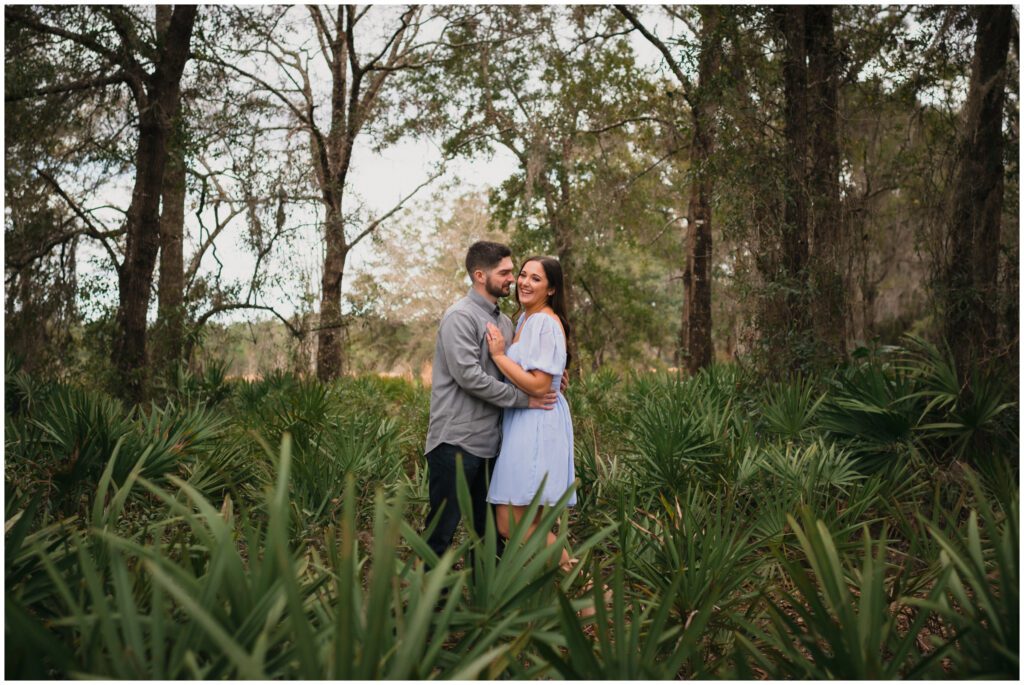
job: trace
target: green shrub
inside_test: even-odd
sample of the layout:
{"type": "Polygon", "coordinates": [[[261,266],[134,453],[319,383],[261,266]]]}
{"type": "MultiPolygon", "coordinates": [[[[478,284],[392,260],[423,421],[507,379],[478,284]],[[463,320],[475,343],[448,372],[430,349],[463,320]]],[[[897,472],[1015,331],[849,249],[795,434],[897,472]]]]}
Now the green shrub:
{"type": "MultiPolygon", "coordinates": [[[[736,367],[715,366],[694,376],[596,373],[569,386],[576,438],[579,507],[538,507],[533,536],[520,524],[499,560],[493,519],[482,537],[468,529],[446,555],[435,557],[418,528],[427,496],[422,451],[429,408],[428,389],[398,379],[344,378],[328,385],[280,372],[252,382],[187,376],[160,402],[130,411],[105,395],[64,384],[39,383],[7,361],[5,571],[8,677],[229,678],[621,678],[748,677],[803,678],[964,677],[1013,678],[1019,670],[1019,547],[1016,455],[1016,405],[1004,399],[994,376],[967,396],[943,356],[911,347],[889,350],[825,377],[805,376],[761,386],[736,367]],[[581,560],[568,574],[557,567],[562,544],[581,560]],[[597,615],[583,620],[577,612],[592,605],[597,615]],[[981,479],[963,464],[977,463],[981,479]]],[[[458,487],[464,512],[470,510],[463,480],[458,487]]]]}

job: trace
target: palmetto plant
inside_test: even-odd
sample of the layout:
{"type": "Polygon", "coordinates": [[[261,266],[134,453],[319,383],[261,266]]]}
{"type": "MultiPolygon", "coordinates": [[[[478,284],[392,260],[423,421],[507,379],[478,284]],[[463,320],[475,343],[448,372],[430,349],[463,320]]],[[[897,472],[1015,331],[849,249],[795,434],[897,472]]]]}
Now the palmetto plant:
{"type": "MultiPolygon", "coordinates": [[[[897,614],[892,605],[907,602],[890,596],[887,580],[886,540],[874,542],[869,532],[864,530],[862,562],[858,565],[845,564],[827,527],[806,509],[801,514],[802,524],[790,516],[789,523],[798,539],[806,562],[778,557],[795,591],[780,590],[776,596],[766,595],[770,624],[766,630],[744,620],[745,628],[737,637],[740,648],[737,658],[739,677],[749,677],[749,659],[776,677],[823,679],[877,679],[908,678],[942,674],[940,659],[952,646],[947,644],[922,657],[916,647],[918,637],[929,616],[927,612],[919,611],[904,631],[899,628],[897,614]]],[[[941,596],[943,588],[941,581],[931,590],[931,600],[941,596]]]]}
{"type": "Polygon", "coordinates": [[[163,408],[153,406],[148,415],[141,416],[138,421],[137,430],[130,434],[114,470],[114,480],[122,484],[140,455],[147,454],[141,476],[157,483],[167,475],[176,471],[178,467],[213,449],[225,426],[225,420],[203,406],[177,406],[172,403],[163,408]]]}
{"type": "Polygon", "coordinates": [[[787,381],[771,383],[767,386],[761,408],[761,422],[768,432],[790,441],[800,441],[815,429],[816,423],[816,415],[827,395],[816,388],[814,381],[802,376],[797,376],[787,381]]]}
{"type": "Polygon", "coordinates": [[[695,479],[709,484],[716,483],[721,477],[724,464],[724,452],[709,429],[706,420],[688,400],[684,386],[671,386],[646,398],[633,414],[631,426],[631,446],[637,457],[635,470],[638,483],[647,488],[665,490],[670,496],[684,493],[688,484],[695,479]]]}
{"type": "Polygon", "coordinates": [[[624,491],[632,491],[634,487],[634,475],[627,464],[627,460],[619,454],[601,452],[597,437],[582,435],[576,432],[574,465],[576,477],[580,480],[580,486],[577,491],[578,502],[576,511],[581,524],[587,526],[593,523],[599,523],[607,514],[605,504],[611,501],[616,501],[624,491]]]}
{"type": "Polygon", "coordinates": [[[1020,674],[1019,657],[1020,631],[1019,598],[1020,520],[1018,495],[1014,493],[1008,503],[1002,504],[986,494],[973,475],[970,479],[978,509],[970,511],[965,531],[949,525],[944,530],[931,521],[924,521],[941,550],[940,565],[948,579],[945,596],[919,603],[922,607],[934,610],[956,628],[958,648],[950,656],[958,676],[963,678],[1018,679],[1020,674]]]}
{"type": "Polygon", "coordinates": [[[579,680],[676,679],[683,673],[703,672],[700,638],[710,615],[708,610],[694,613],[690,621],[682,622],[673,614],[681,575],[677,577],[657,600],[645,601],[635,598],[628,602],[623,570],[619,565],[612,576],[610,585],[611,611],[606,606],[596,584],[593,590],[596,612],[593,622],[596,639],[588,637],[579,623],[574,608],[564,594],[558,594],[558,608],[565,642],[564,646],[537,641],[536,646],[540,655],[564,679],[579,680]]]}
{"type": "Polygon", "coordinates": [[[1017,404],[1005,398],[1005,380],[990,371],[975,370],[970,387],[966,385],[962,371],[958,373],[950,351],[940,352],[939,348],[919,338],[908,337],[912,349],[905,367],[920,380],[921,389],[917,394],[927,401],[916,429],[923,441],[937,445],[948,456],[960,459],[966,458],[983,467],[992,461],[1012,455],[1019,441],[1013,409],[1017,404]]]}
{"type": "Polygon", "coordinates": [[[133,418],[118,401],[99,393],[62,385],[54,389],[30,421],[41,432],[38,448],[47,458],[51,481],[59,496],[72,506],[77,495],[95,486],[118,441],[130,434],[134,430],[133,418]]]}
{"type": "Polygon", "coordinates": [[[753,578],[762,559],[754,552],[760,541],[754,537],[748,522],[734,516],[742,505],[727,498],[714,496],[694,484],[682,497],[673,501],[661,498],[661,510],[649,512],[647,518],[629,522],[643,533],[636,547],[630,550],[634,577],[662,602],[669,601],[666,593],[670,590],[675,612],[684,621],[691,621],[697,613],[708,613],[704,620],[711,625],[721,624],[732,605],[749,601],[747,583],[753,578]]]}
{"type": "Polygon", "coordinates": [[[781,544],[787,536],[787,517],[802,506],[808,506],[838,530],[852,534],[864,523],[875,521],[870,511],[881,503],[888,482],[882,477],[867,477],[858,470],[855,460],[844,450],[820,438],[807,444],[767,444],[759,449],[749,449],[739,466],[736,488],[744,497],[738,501],[746,503],[749,525],[760,539],[781,544]]]}
{"type": "MultiPolygon", "coordinates": [[[[331,536],[326,560],[290,545],[287,483],[292,462],[287,438],[278,460],[280,471],[267,503],[268,521],[266,527],[236,522],[230,505],[218,510],[184,482],[173,478],[178,497],[140,478],[141,463],[134,468],[127,483],[96,499],[90,533],[74,533],[70,542],[74,566],[59,565],[53,549],[32,545],[54,587],[46,602],[56,610],[47,630],[37,621],[38,603],[28,594],[8,598],[7,622],[20,630],[7,636],[8,649],[32,655],[33,659],[9,661],[7,674],[101,674],[138,678],[381,678],[428,677],[438,668],[455,677],[472,678],[508,647],[485,650],[474,663],[458,663],[448,671],[440,661],[450,619],[465,575],[450,572],[455,553],[447,554],[428,577],[416,564],[403,562],[396,553],[402,519],[400,502],[389,504],[377,497],[372,564],[357,551],[354,482],[349,481],[337,539],[331,536]],[[137,479],[164,503],[168,517],[151,528],[151,537],[118,535],[111,529],[137,479]],[[440,615],[434,612],[444,587],[452,590],[440,615]]],[[[104,490],[113,486],[111,460],[100,485],[104,490]]]]}
{"type": "Polygon", "coordinates": [[[29,413],[37,402],[43,399],[52,386],[47,382],[38,380],[22,370],[20,361],[8,354],[5,358],[5,371],[4,375],[5,389],[5,415],[16,415],[29,413]]]}
{"type": "Polygon", "coordinates": [[[868,362],[848,368],[833,379],[833,388],[828,399],[819,410],[819,422],[822,428],[856,457],[861,468],[866,471],[876,471],[906,458],[914,451],[913,430],[918,420],[923,405],[917,394],[919,387],[914,377],[899,367],[877,362],[868,362]]]}
{"type": "MultiPolygon", "coordinates": [[[[889,353],[825,379],[811,376],[762,389],[733,367],[716,367],[688,379],[660,374],[599,374],[571,385],[581,490],[578,508],[545,507],[535,536],[517,526],[500,559],[493,520],[479,538],[471,529],[440,558],[431,551],[417,527],[427,495],[421,449],[428,398],[423,388],[392,380],[344,379],[328,386],[286,374],[230,384],[230,398],[211,411],[198,388],[190,397],[131,412],[102,395],[23,377],[7,384],[5,517],[6,675],[13,678],[111,677],[126,678],[668,678],[766,675],[773,678],[1014,677],[1019,669],[1019,512],[1015,467],[977,483],[948,461],[976,461],[978,444],[1016,454],[1015,405],[972,399],[993,409],[971,434],[949,427],[971,399],[953,392],[955,374],[934,359],[889,353]],[[562,543],[583,561],[567,573],[557,566],[562,543]],[[548,547],[543,534],[556,530],[559,545],[548,547]]],[[[468,487],[458,482],[461,510],[470,512],[468,487]]]]}
{"type": "MultiPolygon", "coordinates": [[[[55,645],[35,619],[39,617],[49,618],[57,590],[47,574],[40,551],[51,565],[66,570],[73,561],[72,533],[77,516],[40,524],[37,519],[40,510],[41,492],[31,499],[7,484],[5,488],[5,554],[4,567],[5,589],[5,621],[12,640],[20,635],[26,645],[49,645],[43,650],[59,655],[64,652],[59,645],[55,645]],[[32,614],[27,609],[28,605],[32,607],[32,614]]],[[[52,678],[39,655],[32,649],[7,649],[7,674],[16,674],[28,678],[52,678]]]]}

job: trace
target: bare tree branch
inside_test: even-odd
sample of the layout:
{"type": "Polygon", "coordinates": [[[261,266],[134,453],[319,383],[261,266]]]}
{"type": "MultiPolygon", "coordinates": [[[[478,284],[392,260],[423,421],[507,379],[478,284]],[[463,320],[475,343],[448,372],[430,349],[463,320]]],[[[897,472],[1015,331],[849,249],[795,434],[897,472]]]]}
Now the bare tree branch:
{"type": "Polygon", "coordinates": [[[400,44],[403,35],[409,26],[412,17],[417,11],[416,6],[411,6],[400,16],[400,25],[391,36],[381,51],[363,67],[364,71],[370,68],[378,62],[387,53],[391,50],[392,54],[388,61],[390,63],[397,53],[397,49],[400,44]]]}
{"type": "MultiPolygon", "coordinates": [[[[24,255],[17,257],[12,257],[9,252],[5,252],[5,269],[12,269],[16,271],[20,271],[30,264],[50,253],[51,250],[59,245],[63,245],[70,241],[76,237],[88,233],[87,229],[79,228],[66,233],[62,233],[50,239],[37,249],[24,255]]],[[[10,278],[4,280],[10,281],[10,278]]]]}
{"type": "MultiPolygon", "coordinates": [[[[318,157],[326,172],[330,169],[327,157],[327,144],[322,133],[316,125],[313,115],[313,104],[311,98],[306,98],[306,111],[301,110],[295,103],[277,88],[258,76],[234,64],[225,61],[215,56],[210,55],[200,58],[206,61],[230,69],[256,83],[283,103],[296,117],[301,125],[311,133],[318,157]]],[[[321,190],[324,194],[324,201],[332,204],[333,196],[329,183],[321,183],[321,190]]]]}
{"type": "Polygon", "coordinates": [[[127,15],[123,6],[115,5],[101,6],[99,11],[111,22],[122,43],[123,48],[122,52],[125,59],[130,61],[130,66],[141,72],[142,68],[134,57],[135,54],[146,55],[155,62],[157,57],[152,48],[139,39],[133,22],[127,15]]]}
{"type": "Polygon", "coordinates": [[[625,184],[625,187],[632,185],[645,175],[659,166],[664,162],[684,149],[682,146],[671,150],[663,156],[635,175],[625,184]]]}
{"type": "Polygon", "coordinates": [[[127,82],[127,77],[124,71],[119,70],[113,74],[43,87],[21,93],[5,94],[5,102],[11,103],[27,99],[49,95],[76,92],[114,84],[127,82]]]}
{"type": "Polygon", "coordinates": [[[302,125],[306,127],[315,128],[315,123],[306,119],[306,114],[293,103],[281,90],[255,74],[213,55],[196,55],[196,59],[220,66],[231,70],[253,81],[282,102],[297,118],[302,125]]]}
{"type": "Polygon", "coordinates": [[[77,216],[86,224],[87,228],[84,233],[100,241],[106,250],[116,271],[120,273],[121,265],[114,250],[108,241],[107,237],[115,237],[122,234],[124,230],[118,231],[99,230],[94,224],[88,215],[60,186],[56,179],[44,170],[36,168],[37,174],[47,182],[68,205],[77,216]]]}
{"type": "MultiPolygon", "coordinates": [[[[225,201],[232,210],[223,221],[217,215],[215,218],[215,225],[213,230],[208,232],[206,237],[201,243],[191,260],[185,275],[186,280],[190,285],[197,273],[203,257],[206,252],[222,232],[244,209],[236,208],[227,196],[215,173],[211,170],[204,157],[199,160],[207,170],[209,174],[203,178],[212,178],[218,192],[218,201],[225,201]]],[[[202,224],[200,215],[202,208],[201,206],[195,214],[202,224]]]]}
{"type": "Polygon", "coordinates": [[[372,222],[349,243],[349,248],[353,247],[368,235],[378,228],[380,224],[392,216],[401,209],[404,204],[422,189],[444,174],[445,169],[442,165],[442,168],[414,189],[404,197],[390,210],[372,222]]]}
{"type": "Polygon", "coordinates": [[[244,302],[242,303],[231,303],[216,305],[197,318],[193,326],[193,334],[199,330],[210,318],[224,312],[245,309],[265,311],[269,311],[281,321],[295,338],[303,338],[305,334],[301,329],[297,328],[283,315],[273,307],[265,305],[244,302]]]}
{"type": "Polygon", "coordinates": [[[690,93],[693,89],[689,81],[683,73],[668,47],[656,36],[647,29],[638,19],[635,14],[624,5],[615,5],[615,7],[648,41],[662,53],[670,69],[677,78],[686,91],[684,95],[688,98],[690,93]]]}
{"type": "Polygon", "coordinates": [[[580,133],[592,134],[597,135],[626,125],[630,123],[647,122],[664,123],[669,123],[664,118],[653,116],[641,116],[626,119],[604,126],[594,129],[579,129],[580,133]]]}
{"type": "Polygon", "coordinates": [[[321,51],[325,55],[330,55],[332,62],[338,60],[341,56],[337,54],[334,48],[333,43],[330,39],[331,35],[319,7],[315,5],[308,5],[307,8],[310,14],[316,29],[317,36],[321,51]]]}
{"type": "Polygon", "coordinates": [[[355,11],[353,6],[346,4],[345,9],[346,19],[345,28],[347,55],[354,78],[353,91],[356,90],[355,84],[361,74],[354,41],[354,27],[359,18],[369,10],[369,5],[367,5],[359,16],[354,15],[355,11]]]}

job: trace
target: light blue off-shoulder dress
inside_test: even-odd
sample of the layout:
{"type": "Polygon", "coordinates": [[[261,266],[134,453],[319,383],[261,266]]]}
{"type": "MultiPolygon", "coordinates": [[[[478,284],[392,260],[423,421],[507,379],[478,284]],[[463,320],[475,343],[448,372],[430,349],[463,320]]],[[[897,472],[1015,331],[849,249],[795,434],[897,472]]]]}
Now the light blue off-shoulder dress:
{"type": "MultiPolygon", "coordinates": [[[[487,499],[490,503],[524,506],[530,504],[547,475],[540,501],[544,505],[553,505],[562,497],[575,478],[573,459],[573,429],[568,403],[559,390],[567,359],[565,337],[558,322],[548,314],[536,313],[519,321],[517,331],[521,330],[518,340],[507,348],[506,355],[527,371],[538,370],[552,375],[552,390],[558,393],[554,409],[505,408],[503,416],[501,449],[493,472],[487,499]]],[[[574,492],[568,503],[571,507],[577,502],[574,492]]]]}

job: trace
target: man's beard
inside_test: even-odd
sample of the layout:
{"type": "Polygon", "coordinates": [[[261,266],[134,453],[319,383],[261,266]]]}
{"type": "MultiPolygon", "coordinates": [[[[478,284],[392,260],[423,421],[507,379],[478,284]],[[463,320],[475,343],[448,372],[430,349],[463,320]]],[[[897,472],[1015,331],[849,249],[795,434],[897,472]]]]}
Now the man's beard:
{"type": "Polygon", "coordinates": [[[503,288],[490,280],[492,279],[487,279],[485,283],[485,288],[489,294],[497,298],[505,297],[509,295],[509,288],[503,288]]]}

